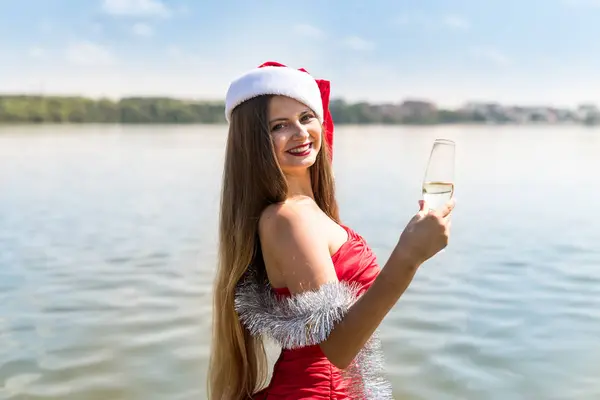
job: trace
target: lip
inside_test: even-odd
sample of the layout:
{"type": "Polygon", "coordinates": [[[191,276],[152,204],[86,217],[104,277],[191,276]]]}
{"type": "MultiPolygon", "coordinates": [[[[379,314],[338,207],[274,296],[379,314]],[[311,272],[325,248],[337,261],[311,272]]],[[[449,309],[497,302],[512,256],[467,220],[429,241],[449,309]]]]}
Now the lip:
{"type": "Polygon", "coordinates": [[[302,157],[306,156],[311,153],[312,146],[312,142],[308,142],[298,146],[296,146],[286,151],[289,154],[293,156],[302,157]],[[293,150],[301,148],[303,148],[306,147],[306,150],[301,152],[293,152],[293,150]]]}

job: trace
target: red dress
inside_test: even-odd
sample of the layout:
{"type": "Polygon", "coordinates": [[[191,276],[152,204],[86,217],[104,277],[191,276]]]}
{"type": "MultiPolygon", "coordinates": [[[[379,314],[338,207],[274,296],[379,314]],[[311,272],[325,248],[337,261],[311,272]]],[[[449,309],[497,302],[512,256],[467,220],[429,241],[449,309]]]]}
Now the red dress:
{"type": "MultiPolygon", "coordinates": [[[[278,399],[293,400],[304,399],[329,399],[341,400],[350,398],[346,392],[347,385],[340,370],[336,367],[326,358],[319,345],[315,345],[291,350],[283,349],[274,367],[273,375],[269,386],[254,396],[255,400],[278,399]]],[[[358,282],[362,287],[361,292],[370,287],[380,271],[375,255],[364,239],[350,228],[344,227],[348,234],[348,239],[332,257],[338,280],[349,282],[358,282]]],[[[290,296],[288,288],[274,288],[275,292],[283,296],[290,296]]]]}

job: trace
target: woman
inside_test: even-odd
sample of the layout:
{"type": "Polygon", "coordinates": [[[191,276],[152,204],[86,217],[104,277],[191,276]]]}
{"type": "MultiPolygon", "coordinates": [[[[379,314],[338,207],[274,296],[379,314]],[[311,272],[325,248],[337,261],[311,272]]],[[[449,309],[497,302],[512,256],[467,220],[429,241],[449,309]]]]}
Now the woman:
{"type": "Polygon", "coordinates": [[[312,78],[306,71],[293,69],[270,61],[231,82],[226,99],[226,113],[229,129],[225,159],[221,206],[219,264],[214,287],[213,334],[209,376],[209,399],[392,399],[391,386],[383,376],[382,358],[376,333],[378,326],[406,289],[420,265],[447,245],[449,224],[447,218],[454,205],[450,202],[442,212],[429,211],[426,204],[420,201],[420,209],[402,233],[389,259],[381,270],[371,249],[360,235],[340,222],[332,172],[333,123],[329,114],[329,82],[312,78]],[[275,340],[282,348],[269,384],[263,337],[275,340]]]}

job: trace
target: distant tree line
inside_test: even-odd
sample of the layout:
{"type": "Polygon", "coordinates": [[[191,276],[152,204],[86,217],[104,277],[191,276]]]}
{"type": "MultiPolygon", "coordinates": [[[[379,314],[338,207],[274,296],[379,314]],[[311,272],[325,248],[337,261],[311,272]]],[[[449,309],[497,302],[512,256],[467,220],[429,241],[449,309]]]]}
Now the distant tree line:
{"type": "Polygon", "coordinates": [[[340,99],[331,101],[330,110],[333,118],[336,124],[411,124],[420,125],[446,123],[455,123],[482,122],[486,120],[476,113],[472,113],[460,111],[438,109],[431,103],[419,101],[406,101],[402,103],[394,104],[372,104],[364,102],[354,103],[348,103],[340,99]]]}
{"type": "MultiPolygon", "coordinates": [[[[179,99],[156,97],[133,97],[116,100],[74,97],[17,95],[0,96],[0,123],[85,123],[160,124],[188,124],[193,123],[216,124],[225,123],[223,102],[193,101],[179,99]]],[[[333,100],[330,105],[331,114],[336,124],[423,124],[485,122],[487,117],[477,112],[437,109],[432,103],[421,101],[407,101],[397,104],[348,103],[343,100],[333,100]]]]}
{"type": "Polygon", "coordinates": [[[7,123],[166,123],[224,123],[224,104],[216,102],[197,102],[166,98],[126,98],[116,101],[105,99],[96,100],[82,97],[26,96],[0,96],[0,122],[7,123]]]}

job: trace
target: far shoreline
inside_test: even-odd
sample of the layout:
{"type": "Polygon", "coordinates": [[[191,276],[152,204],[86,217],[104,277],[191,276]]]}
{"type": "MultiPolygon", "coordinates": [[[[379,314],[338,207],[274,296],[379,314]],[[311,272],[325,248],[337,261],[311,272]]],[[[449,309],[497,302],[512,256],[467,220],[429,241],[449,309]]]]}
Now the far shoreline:
{"type": "MultiPolygon", "coordinates": [[[[188,100],[164,97],[129,97],[116,100],[79,97],[34,95],[0,94],[0,126],[10,124],[43,125],[47,124],[66,125],[96,124],[149,125],[225,125],[224,102],[216,101],[188,100]]],[[[393,103],[348,102],[342,99],[332,99],[328,106],[335,125],[378,126],[454,126],[458,124],[466,126],[541,126],[580,125],[589,126],[600,125],[600,110],[593,104],[582,104],[575,108],[558,108],[547,106],[537,107],[499,104],[495,102],[470,102],[456,109],[444,109],[427,100],[409,99],[393,103]]]]}
{"type": "MultiPolygon", "coordinates": [[[[562,122],[558,123],[540,122],[518,123],[495,123],[467,122],[463,121],[454,123],[450,122],[422,123],[397,123],[393,124],[372,122],[373,123],[338,123],[334,121],[335,128],[344,128],[348,127],[353,128],[368,127],[391,128],[397,127],[412,128],[455,127],[465,128],[474,127],[487,127],[491,128],[510,127],[554,128],[563,127],[579,127],[592,129],[598,127],[597,125],[574,122],[562,122]]],[[[202,127],[221,127],[226,129],[228,124],[223,122],[215,123],[197,122],[185,123],[177,122],[173,123],[153,122],[141,122],[137,123],[125,122],[46,122],[39,123],[31,122],[0,122],[0,130],[5,128],[26,127],[131,127],[191,127],[195,126],[202,127]]]]}

